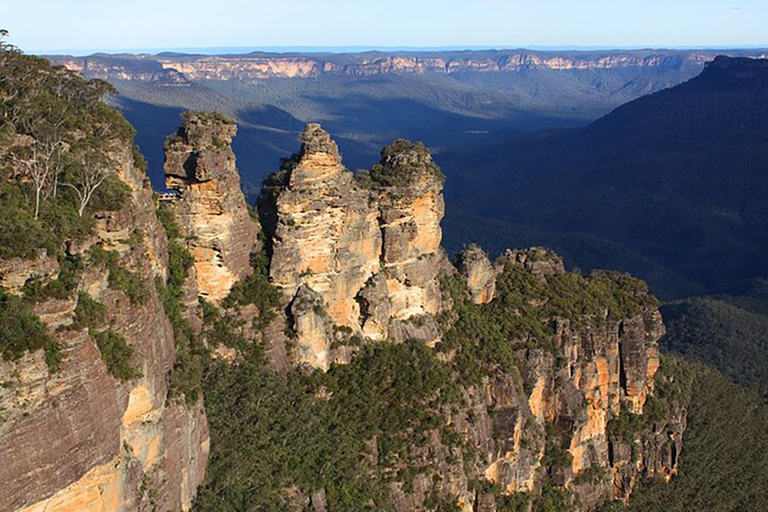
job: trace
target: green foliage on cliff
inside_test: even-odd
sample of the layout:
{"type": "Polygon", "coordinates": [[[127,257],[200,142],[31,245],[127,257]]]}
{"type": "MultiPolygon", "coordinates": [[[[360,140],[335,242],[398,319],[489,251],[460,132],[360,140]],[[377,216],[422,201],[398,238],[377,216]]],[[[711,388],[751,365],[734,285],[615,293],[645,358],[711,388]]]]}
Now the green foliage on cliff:
{"type": "Polygon", "coordinates": [[[642,480],[633,494],[628,510],[640,512],[684,512],[695,510],[726,512],[741,510],[759,510],[768,500],[768,437],[768,408],[755,393],[735,385],[718,372],[700,364],[677,360],[676,364],[693,376],[691,400],[687,416],[687,427],[680,459],[680,474],[667,483],[660,479],[642,480]]]}
{"type": "Polygon", "coordinates": [[[176,350],[176,361],[170,377],[171,393],[183,397],[189,405],[196,403],[201,393],[204,361],[207,354],[205,347],[195,334],[184,313],[184,308],[181,302],[182,289],[189,270],[193,263],[193,259],[182,238],[181,230],[176,221],[172,211],[166,208],[157,208],[156,214],[164,229],[168,243],[169,261],[168,265],[169,275],[165,283],[158,277],[155,283],[166,314],[172,325],[176,350]]]}
{"type": "Polygon", "coordinates": [[[400,345],[380,344],[366,346],[350,364],[333,367],[328,373],[276,375],[268,367],[259,346],[237,365],[214,362],[205,379],[205,401],[212,434],[212,451],[205,484],[201,489],[196,504],[198,511],[259,510],[286,510],[284,489],[296,484],[306,495],[325,488],[329,511],[391,510],[384,483],[399,473],[407,480],[410,461],[407,446],[425,443],[424,431],[441,427],[443,421],[437,410],[459,399],[458,389],[451,378],[450,366],[436,358],[433,351],[420,342],[408,342],[400,345]],[[378,463],[374,465],[370,443],[375,443],[378,463]]]}
{"type": "Polygon", "coordinates": [[[76,330],[84,328],[97,329],[106,322],[107,308],[101,303],[95,300],[87,293],[81,292],[78,296],[78,300],[75,312],[73,323],[70,327],[76,330]]]}
{"type": "Polygon", "coordinates": [[[404,139],[398,139],[381,150],[381,162],[374,165],[370,171],[360,173],[358,177],[365,184],[384,187],[407,187],[415,183],[421,178],[434,179],[441,183],[446,179],[439,167],[431,158],[429,150],[420,142],[414,143],[404,139]]]}
{"type": "Polygon", "coordinates": [[[35,258],[38,249],[45,248],[54,252],[57,243],[50,230],[46,229],[40,221],[35,219],[32,209],[22,187],[18,185],[9,183],[0,183],[0,259],[7,259],[15,257],[26,258],[35,258]]]}
{"type": "Polygon", "coordinates": [[[180,295],[183,284],[187,276],[189,268],[193,265],[194,259],[188,249],[182,237],[181,229],[177,223],[171,210],[165,207],[161,207],[156,210],[156,214],[165,231],[168,244],[168,271],[169,273],[166,285],[176,296],[180,295]]]}
{"type": "Polygon", "coordinates": [[[0,200],[0,239],[3,250],[0,257],[32,257],[37,249],[46,247],[51,253],[66,240],[83,239],[91,233],[93,212],[120,210],[131,191],[116,175],[118,164],[115,155],[130,142],[135,132],[122,115],[102,102],[102,98],[116,92],[108,83],[98,80],[85,80],[78,74],[61,67],[53,67],[44,59],[25,55],[9,45],[4,45],[0,50],[0,96],[4,97],[0,110],[0,177],[4,202],[0,200]],[[18,238],[12,239],[14,230],[18,238]]]}
{"type": "Polygon", "coordinates": [[[110,330],[99,332],[91,334],[99,349],[102,359],[107,367],[108,372],[117,379],[125,381],[134,379],[140,377],[141,373],[135,368],[134,361],[135,350],[129,345],[124,337],[118,333],[110,330]]]}
{"type": "Polygon", "coordinates": [[[60,362],[60,349],[57,342],[48,332],[45,325],[24,300],[0,290],[0,351],[4,360],[17,360],[27,352],[33,352],[40,349],[45,349],[45,360],[51,370],[57,369],[60,362]]]}
{"type": "Polygon", "coordinates": [[[82,258],[79,256],[59,255],[59,270],[58,277],[54,280],[44,280],[40,278],[31,279],[26,282],[23,288],[24,298],[30,302],[37,303],[49,298],[62,300],[70,297],[76,291],[83,268],[82,258]]]}
{"type": "Polygon", "coordinates": [[[236,121],[232,118],[218,111],[185,111],[178,116],[183,120],[188,121],[193,119],[197,119],[205,123],[218,123],[235,125],[236,121]]]}
{"type": "Polygon", "coordinates": [[[558,356],[557,350],[552,344],[556,318],[569,321],[572,328],[580,329],[590,323],[598,326],[637,314],[646,309],[656,307],[657,303],[643,282],[624,274],[597,271],[586,277],[576,273],[551,274],[544,280],[521,266],[508,263],[503,272],[497,279],[497,297],[489,304],[476,305],[469,300],[464,280],[460,275],[442,277],[443,296],[454,304],[454,315],[443,315],[443,323],[450,326],[439,347],[443,351],[457,350],[456,360],[459,373],[468,382],[476,384],[483,375],[496,371],[514,371],[519,350],[530,348],[543,348],[558,356]]]}
{"type": "Polygon", "coordinates": [[[142,305],[146,303],[149,292],[145,283],[139,274],[127,270],[120,262],[120,254],[115,250],[107,251],[97,244],[89,249],[89,256],[91,264],[105,268],[109,271],[108,280],[108,285],[110,289],[122,291],[129,299],[132,305],[142,305]]]}

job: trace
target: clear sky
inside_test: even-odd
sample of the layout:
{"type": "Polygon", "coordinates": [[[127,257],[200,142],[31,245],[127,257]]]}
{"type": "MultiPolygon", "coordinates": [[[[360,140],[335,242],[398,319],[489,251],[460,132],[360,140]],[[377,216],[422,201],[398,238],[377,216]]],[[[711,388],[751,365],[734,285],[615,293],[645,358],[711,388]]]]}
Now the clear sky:
{"type": "Polygon", "coordinates": [[[543,47],[703,47],[768,46],[768,0],[270,0],[4,0],[0,27],[11,31],[10,41],[29,53],[78,50],[161,49],[201,47],[367,46],[372,47],[543,47]]]}

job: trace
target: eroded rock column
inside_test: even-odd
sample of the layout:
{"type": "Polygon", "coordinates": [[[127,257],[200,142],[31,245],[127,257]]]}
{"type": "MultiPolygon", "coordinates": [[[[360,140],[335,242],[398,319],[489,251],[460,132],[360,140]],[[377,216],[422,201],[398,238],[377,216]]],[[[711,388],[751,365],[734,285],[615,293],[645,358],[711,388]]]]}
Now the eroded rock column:
{"type": "Polygon", "coordinates": [[[187,114],[176,134],[166,142],[165,166],[166,186],[178,195],[172,201],[172,208],[187,237],[190,250],[193,256],[198,293],[209,301],[218,302],[228,294],[234,283],[250,274],[252,270],[249,261],[251,253],[256,249],[259,226],[250,216],[243,196],[231,142],[236,132],[236,125],[218,114],[187,114]]]}

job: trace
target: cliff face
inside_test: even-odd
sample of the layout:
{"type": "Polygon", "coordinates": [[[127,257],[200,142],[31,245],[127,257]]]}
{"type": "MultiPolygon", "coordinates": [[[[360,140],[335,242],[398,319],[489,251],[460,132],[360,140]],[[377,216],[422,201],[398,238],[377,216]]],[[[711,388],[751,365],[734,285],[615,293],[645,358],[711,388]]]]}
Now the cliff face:
{"type": "MultiPolygon", "coordinates": [[[[348,329],[351,334],[374,340],[401,339],[409,332],[407,321],[412,318],[434,315],[440,311],[440,294],[437,279],[444,257],[440,248],[441,231],[439,223],[443,216],[442,175],[423,146],[399,141],[383,150],[381,163],[370,173],[359,179],[343,167],[335,142],[317,124],[309,124],[304,134],[301,151],[285,161],[281,172],[267,179],[260,201],[260,213],[265,223],[271,250],[270,274],[273,282],[283,290],[287,300],[306,303],[311,290],[314,309],[294,305],[292,309],[302,360],[325,370],[334,358],[346,356],[331,353],[333,325],[348,329]],[[321,307],[330,324],[313,312],[321,307]]],[[[439,334],[436,327],[419,329],[433,342],[439,334]]]]}
{"type": "MultiPolygon", "coordinates": [[[[355,176],[344,168],[335,143],[318,125],[307,125],[301,151],[285,161],[282,171],[266,180],[259,204],[271,254],[270,273],[273,283],[281,288],[295,338],[293,361],[326,371],[334,362],[350,363],[361,345],[421,340],[433,348],[441,361],[475,377],[460,380],[461,405],[439,410],[444,427],[423,432],[424,444],[407,446],[408,459],[378,460],[378,450],[372,448],[373,466],[416,472],[408,484],[398,479],[385,485],[396,510],[431,510],[437,498],[458,504],[463,511],[494,512],[501,496],[519,493],[529,499],[553,487],[568,490],[572,509],[594,510],[610,499],[627,499],[639,477],[657,474],[668,478],[676,473],[685,423],[683,411],[659,403],[654,393],[659,365],[658,342],[665,330],[655,303],[643,285],[626,276],[599,273],[588,277],[565,272],[562,258],[545,249],[509,250],[493,263],[479,246],[468,246],[451,266],[440,249],[443,177],[424,146],[400,140],[383,149],[380,164],[355,176]],[[497,348],[489,348],[498,335],[503,338],[497,348]],[[445,431],[462,439],[458,445],[445,431]]],[[[325,510],[324,496],[294,497],[296,510],[325,510]]]]}
{"type": "Polygon", "coordinates": [[[257,249],[259,226],[250,216],[240,186],[240,182],[231,143],[237,129],[233,122],[213,115],[188,114],[175,136],[170,137],[166,144],[165,162],[166,186],[173,191],[169,202],[188,240],[188,245],[194,259],[194,272],[197,290],[201,297],[216,303],[226,296],[235,282],[247,276],[252,270],[249,260],[251,253],[257,249]]]}
{"type": "MultiPolygon", "coordinates": [[[[188,85],[190,81],[207,80],[225,81],[230,80],[251,81],[275,78],[308,78],[350,76],[357,77],[393,74],[417,74],[432,73],[447,74],[470,73],[517,73],[538,69],[555,70],[595,70],[636,68],[659,69],[679,69],[685,66],[700,67],[717,56],[718,52],[702,51],[688,51],[560,52],[544,52],[504,50],[498,51],[460,52],[453,53],[435,52],[387,54],[378,52],[342,55],[262,54],[249,54],[230,56],[129,56],[113,57],[95,56],[78,58],[68,57],[49,57],[53,62],[81,72],[87,76],[109,80],[131,80],[177,86],[188,85]]],[[[765,58],[765,52],[728,52],[751,57],[765,58]]]]}
{"type": "MultiPolygon", "coordinates": [[[[209,446],[207,421],[201,403],[190,406],[169,397],[168,377],[176,357],[173,333],[154,285],[156,278],[165,280],[168,257],[164,233],[156,218],[151,188],[134,162],[130,145],[123,145],[112,151],[119,179],[130,188],[129,199],[120,210],[99,214],[93,236],[67,248],[68,257],[79,257],[88,262],[76,285],[77,293],[65,299],[47,298],[33,307],[62,349],[59,371],[50,371],[41,351],[29,353],[19,359],[0,362],[2,425],[0,429],[0,471],[0,510],[49,511],[187,510],[204,475],[209,446]],[[135,379],[116,379],[105,365],[96,342],[97,332],[76,322],[77,295],[86,293],[105,307],[101,320],[134,351],[135,379]],[[114,285],[116,272],[130,272],[141,283],[142,297],[135,300],[114,285]],[[116,264],[109,269],[92,261],[91,253],[97,248],[116,251],[116,264]]],[[[39,259],[14,264],[1,283],[8,292],[18,291],[11,283],[28,278],[38,265],[39,259]]]]}
{"type": "MultiPolygon", "coordinates": [[[[80,194],[67,195],[46,181],[41,188],[50,208],[30,214],[31,157],[24,148],[46,142],[4,125],[0,137],[1,205],[10,220],[45,239],[22,239],[26,231],[1,229],[0,307],[2,335],[0,371],[0,509],[29,511],[188,510],[203,479],[211,443],[200,391],[220,393],[208,405],[219,446],[199,502],[200,510],[221,510],[220,500],[242,499],[244,508],[281,508],[315,511],[368,508],[383,503],[401,511],[459,508],[466,512],[494,512],[502,504],[555,500],[574,510],[595,510],[610,499],[627,499],[640,476],[676,474],[685,424],[684,411],[656,388],[671,384],[659,371],[658,340],[665,331],[656,304],[644,285],[627,276],[599,272],[588,276],[566,272],[561,258],[544,249],[509,250],[493,264],[481,247],[469,246],[452,266],[441,249],[444,177],[424,145],[399,139],[382,150],[380,163],[355,175],[344,168],[337,146],[318,124],[307,125],[300,150],[266,181],[258,204],[265,245],[243,199],[231,144],[236,126],[216,114],[188,114],[166,148],[167,194],[159,211],[130,139],[132,132],[96,96],[62,151],[69,159],[56,178],[77,191],[77,172],[102,171],[107,190],[88,208],[76,208],[80,194]],[[265,504],[253,484],[270,490],[265,504]]],[[[409,66],[407,58],[386,65],[409,66]]]]}
{"type": "MultiPolygon", "coordinates": [[[[610,499],[628,499],[638,478],[656,474],[668,478],[676,473],[685,423],[683,411],[673,409],[659,418],[654,379],[659,367],[658,341],[665,331],[659,312],[651,302],[620,318],[612,318],[607,310],[589,320],[552,318],[555,326],[551,349],[520,349],[515,352],[516,369],[481,378],[481,383],[463,387],[463,406],[448,415],[446,424],[462,438],[462,449],[453,448],[443,432],[433,431],[425,448],[410,452],[420,466],[432,469],[417,476],[408,492],[401,484],[392,484],[391,495],[398,511],[422,509],[430,495],[454,496],[462,511],[496,512],[498,493],[539,494],[546,486],[559,485],[572,491],[569,509],[594,510],[610,499]],[[494,483],[496,490],[471,485],[479,479],[494,483]]],[[[532,278],[541,286],[550,287],[561,280],[569,280],[559,257],[539,248],[523,251],[509,251],[495,262],[500,279],[513,271],[532,278]]],[[[459,258],[462,267],[481,256],[475,246],[459,258]]],[[[476,289],[469,285],[466,300],[478,303],[476,289]]],[[[544,300],[531,298],[535,308],[546,308],[544,300]]],[[[461,349],[450,348],[450,357],[461,357],[461,349]]],[[[461,275],[470,285],[475,281],[470,274],[461,275]]]]}

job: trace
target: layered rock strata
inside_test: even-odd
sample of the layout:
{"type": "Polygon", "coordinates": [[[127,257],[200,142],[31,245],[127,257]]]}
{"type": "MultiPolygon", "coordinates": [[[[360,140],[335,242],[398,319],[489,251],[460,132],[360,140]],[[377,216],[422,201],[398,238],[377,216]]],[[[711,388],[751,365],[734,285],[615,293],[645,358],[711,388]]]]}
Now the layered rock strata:
{"type": "MultiPolygon", "coordinates": [[[[638,478],[657,475],[668,478],[677,472],[685,421],[682,411],[672,412],[666,417],[652,419],[646,426],[630,433],[611,428],[631,414],[641,419],[654,389],[654,378],[659,366],[658,342],[665,330],[657,308],[650,304],[623,318],[611,318],[606,310],[603,315],[574,322],[553,318],[556,324],[551,349],[520,349],[516,351],[517,370],[484,377],[480,385],[463,388],[463,406],[447,414],[447,424],[462,438],[462,449],[451,445],[440,431],[429,433],[427,444],[409,451],[412,463],[427,470],[415,477],[409,491],[400,483],[391,484],[391,499],[398,511],[423,510],[428,496],[453,496],[460,509],[466,512],[496,512],[495,497],[471,484],[479,479],[493,482],[504,494],[525,493],[536,496],[546,481],[573,491],[574,500],[571,505],[574,510],[595,510],[611,499],[628,499],[638,478]]],[[[563,275],[562,259],[542,248],[508,252],[495,262],[498,267],[518,266],[543,283],[563,275]]],[[[478,248],[472,247],[459,259],[463,268],[469,255],[480,256],[478,248]]],[[[475,302],[476,296],[470,286],[468,300],[475,302]]]]}
{"type": "MultiPolygon", "coordinates": [[[[284,291],[287,300],[298,300],[297,291],[303,287],[317,295],[315,309],[322,308],[332,323],[371,340],[402,339],[418,334],[433,341],[440,335],[435,325],[414,330],[408,321],[416,317],[432,316],[440,311],[440,292],[437,278],[445,259],[440,247],[441,231],[439,223],[443,215],[442,176],[424,146],[399,140],[382,151],[382,161],[369,173],[357,177],[343,166],[337,145],[318,124],[308,124],[304,133],[300,152],[285,160],[281,171],[266,180],[260,200],[259,212],[265,227],[271,255],[270,274],[272,281],[284,291]]],[[[303,361],[324,369],[333,357],[328,350],[333,340],[317,320],[299,318],[310,310],[302,307],[291,308],[303,361]]]]}
{"type": "MultiPolygon", "coordinates": [[[[96,55],[87,57],[49,56],[52,62],[80,72],[89,77],[110,80],[132,80],[174,86],[184,86],[195,80],[243,81],[248,82],[278,78],[292,79],[342,76],[359,77],[395,74],[406,75],[430,73],[443,74],[466,73],[521,73],[532,70],[549,70],[553,71],[629,69],[636,68],[663,70],[692,68],[699,69],[723,52],[707,51],[648,51],[644,50],[619,52],[540,52],[521,50],[449,53],[433,52],[390,54],[352,54],[333,56],[262,54],[227,56],[130,56],[121,58],[96,55]]],[[[767,52],[759,50],[726,51],[729,55],[765,58],[767,52]]]]}
{"type": "MultiPolygon", "coordinates": [[[[27,354],[17,361],[0,361],[0,482],[0,510],[98,512],[140,510],[188,510],[204,474],[209,448],[208,428],[202,403],[190,406],[169,398],[168,379],[176,358],[173,333],[154,285],[156,278],[165,280],[168,260],[165,235],[155,215],[152,192],[142,171],[136,168],[129,144],[116,150],[117,174],[131,190],[130,198],[120,211],[99,213],[94,237],[82,244],[68,247],[71,256],[79,255],[88,261],[88,249],[98,247],[119,252],[119,265],[138,276],[147,294],[143,301],[132,303],[124,292],[109,286],[109,269],[91,264],[77,282],[77,291],[87,293],[106,307],[105,323],[135,350],[135,365],[141,376],[130,380],[118,380],[109,373],[90,329],[72,325],[78,294],[68,299],[45,299],[34,308],[62,349],[61,367],[53,373],[45,363],[42,351],[27,354]],[[138,229],[143,235],[139,244],[130,238],[138,229]]],[[[16,282],[38,274],[42,256],[33,261],[0,265],[7,271],[1,285],[9,292],[16,292],[16,282]]]]}
{"type": "Polygon", "coordinates": [[[187,243],[194,259],[194,271],[198,293],[207,300],[217,303],[228,294],[234,283],[252,273],[249,257],[258,245],[259,224],[251,218],[240,187],[239,175],[231,145],[236,129],[235,123],[217,115],[188,113],[177,132],[166,141],[165,163],[166,185],[171,191],[170,204],[187,238],[187,243]]]}

